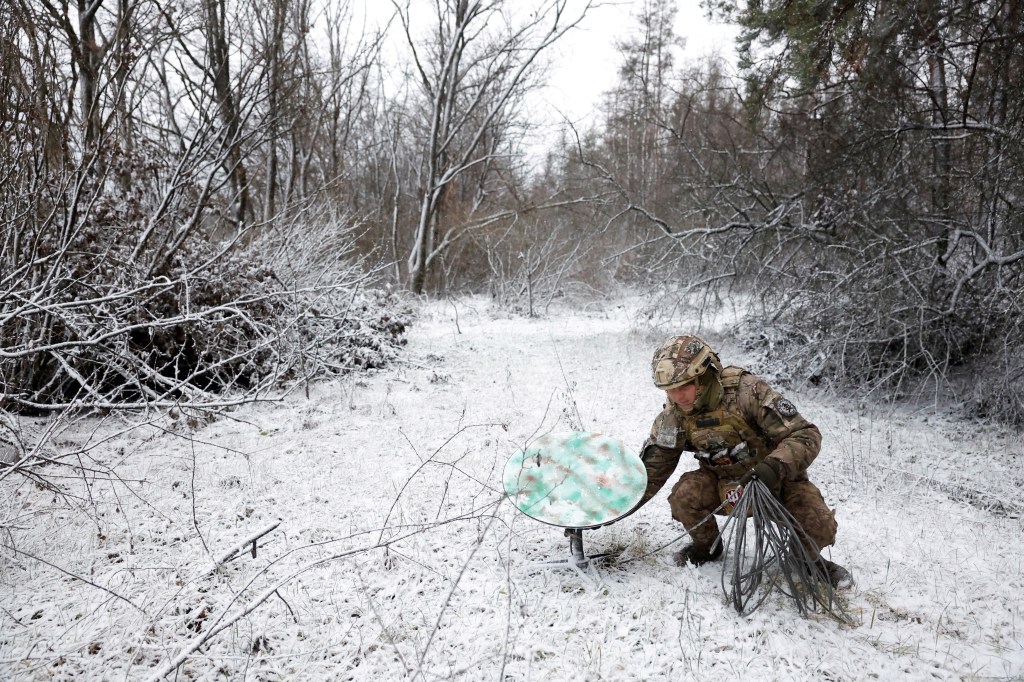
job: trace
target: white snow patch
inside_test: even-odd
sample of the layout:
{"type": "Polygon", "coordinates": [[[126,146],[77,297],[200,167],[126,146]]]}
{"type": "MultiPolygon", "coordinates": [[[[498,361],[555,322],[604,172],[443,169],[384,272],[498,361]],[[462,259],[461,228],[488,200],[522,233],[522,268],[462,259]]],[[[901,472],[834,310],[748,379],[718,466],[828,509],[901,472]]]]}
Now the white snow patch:
{"type": "MultiPolygon", "coordinates": [[[[678,680],[683,679],[892,680],[1019,679],[1024,673],[1021,489],[1024,454],[1020,433],[969,422],[883,413],[810,393],[787,394],[824,433],[824,449],[809,473],[838,512],[839,537],[830,557],[852,569],[857,582],[846,603],[860,624],[847,628],[824,616],[803,617],[781,596],[742,618],[724,601],[718,565],[678,569],[667,552],[586,572],[531,568],[532,563],[569,556],[561,531],[526,518],[501,497],[501,467],[516,448],[549,430],[583,429],[611,434],[639,448],[663,399],[649,381],[649,357],[663,337],[696,327],[696,318],[640,315],[638,301],[613,301],[527,320],[493,311],[484,298],[425,304],[412,329],[406,361],[387,370],[312,386],[279,402],[248,406],[208,425],[152,414],[150,424],[123,434],[125,416],[82,422],[57,445],[67,451],[92,443],[78,475],[57,467],[38,471],[74,491],[68,498],[13,475],[2,481],[0,675],[6,679],[147,679],[180,661],[179,679],[393,680],[678,680]],[[256,558],[246,553],[214,571],[212,558],[279,520],[281,525],[260,540],[256,558]]],[[[677,537],[681,530],[668,514],[667,488],[641,511],[613,526],[585,533],[588,551],[619,549],[635,558],[677,537]]],[[[746,363],[727,333],[736,316],[705,309],[703,331],[729,365],[746,363]]]]}

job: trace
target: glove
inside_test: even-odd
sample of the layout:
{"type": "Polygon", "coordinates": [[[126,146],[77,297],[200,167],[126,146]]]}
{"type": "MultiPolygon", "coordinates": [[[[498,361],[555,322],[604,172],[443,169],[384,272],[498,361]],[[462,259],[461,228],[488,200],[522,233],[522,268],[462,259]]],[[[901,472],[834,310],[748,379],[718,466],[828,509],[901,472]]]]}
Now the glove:
{"type": "Polygon", "coordinates": [[[745,474],[739,481],[740,485],[745,485],[755,478],[761,481],[775,496],[780,492],[783,475],[783,465],[779,460],[769,457],[767,457],[745,474]]]}

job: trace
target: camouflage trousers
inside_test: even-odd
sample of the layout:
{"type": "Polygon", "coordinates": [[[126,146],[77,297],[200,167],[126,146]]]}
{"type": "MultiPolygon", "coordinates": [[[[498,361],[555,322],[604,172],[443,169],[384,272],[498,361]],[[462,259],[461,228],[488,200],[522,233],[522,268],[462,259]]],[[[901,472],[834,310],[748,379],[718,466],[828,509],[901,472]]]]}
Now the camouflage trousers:
{"type": "MultiPolygon", "coordinates": [[[[720,505],[717,476],[704,468],[684,473],[674,486],[668,498],[673,517],[688,529],[696,547],[709,548],[719,538],[719,528],[714,516],[699,526],[693,527],[720,505]]],[[[782,504],[800,525],[819,550],[834,543],[838,526],[833,511],[829,509],[817,487],[808,480],[783,482],[779,498],[782,504]]],[[[721,510],[718,515],[726,515],[721,510]]]]}

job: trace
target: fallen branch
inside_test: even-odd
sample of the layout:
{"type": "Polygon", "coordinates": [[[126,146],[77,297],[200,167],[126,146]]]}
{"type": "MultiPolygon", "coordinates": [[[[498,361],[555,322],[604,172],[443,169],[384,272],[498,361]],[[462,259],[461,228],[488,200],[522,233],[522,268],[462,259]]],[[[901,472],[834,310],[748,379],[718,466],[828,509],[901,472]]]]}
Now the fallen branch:
{"type": "Polygon", "coordinates": [[[273,531],[280,526],[281,520],[280,520],[261,530],[257,531],[238,543],[229,550],[214,560],[214,565],[204,576],[209,575],[215,572],[223,565],[235,558],[247,547],[251,545],[251,556],[255,559],[257,550],[257,540],[273,531]]]}

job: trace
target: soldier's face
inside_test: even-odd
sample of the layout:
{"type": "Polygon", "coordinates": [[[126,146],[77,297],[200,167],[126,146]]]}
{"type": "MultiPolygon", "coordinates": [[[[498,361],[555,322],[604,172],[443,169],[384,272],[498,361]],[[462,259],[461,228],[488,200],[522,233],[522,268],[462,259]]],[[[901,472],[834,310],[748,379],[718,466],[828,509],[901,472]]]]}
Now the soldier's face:
{"type": "Polygon", "coordinates": [[[685,412],[689,412],[693,410],[693,405],[697,396],[697,387],[696,382],[692,382],[679,387],[667,390],[666,393],[669,399],[685,412]]]}

